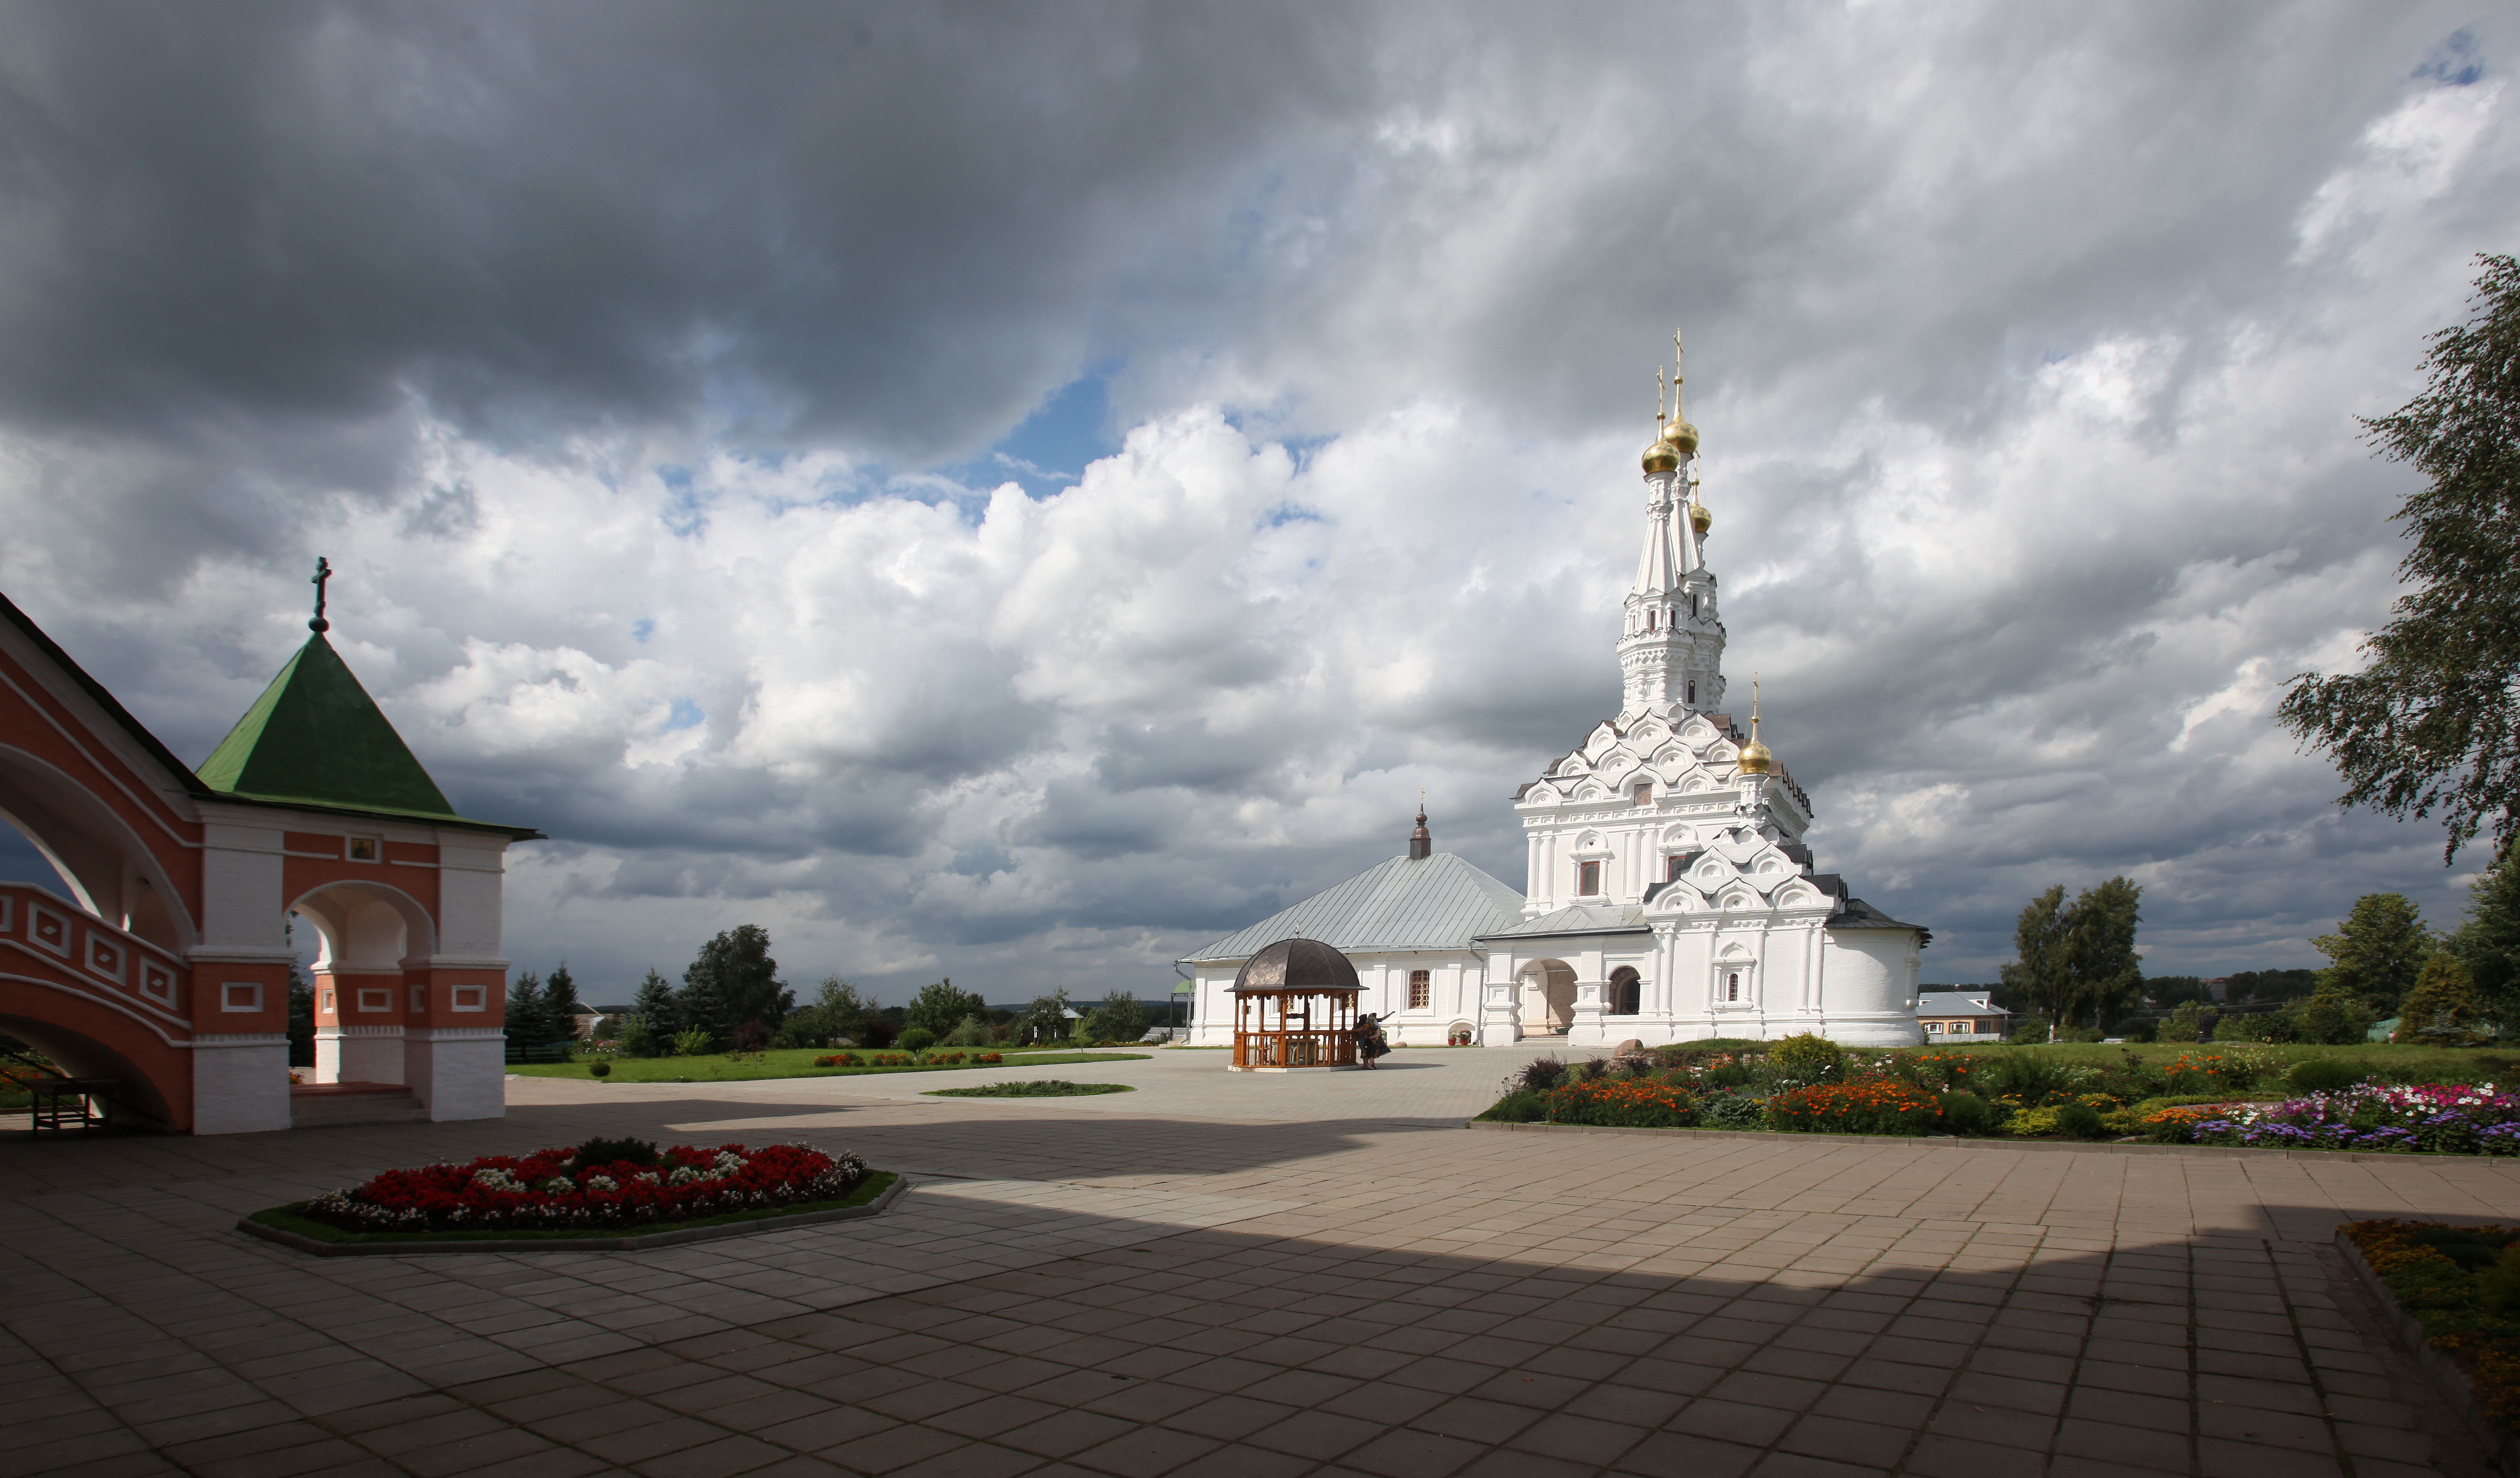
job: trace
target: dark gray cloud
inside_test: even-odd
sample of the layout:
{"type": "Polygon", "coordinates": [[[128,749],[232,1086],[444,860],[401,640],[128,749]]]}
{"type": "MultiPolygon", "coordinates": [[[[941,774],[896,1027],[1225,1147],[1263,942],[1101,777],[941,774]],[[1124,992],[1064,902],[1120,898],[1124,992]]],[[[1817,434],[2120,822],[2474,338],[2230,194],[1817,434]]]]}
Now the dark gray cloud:
{"type": "Polygon", "coordinates": [[[1878,904],[1937,928],[1932,973],[1982,978],[2028,893],[2137,871],[2158,959],[2199,969],[2286,962],[2360,891],[2407,887],[2439,915],[2456,899],[2429,832],[2333,810],[2333,779],[2267,726],[2283,677],[2344,661],[2391,596],[2389,510],[2408,481],[2355,446],[2352,419],[2403,399],[2421,335],[2456,311],[2471,252],[2506,248],[2517,220],[2505,22],[2452,6],[1448,7],[651,5],[11,6],[0,104],[0,580],[190,758],[203,755],[297,639],[303,564],[333,555],[343,651],[465,808],[555,833],[512,877],[511,949],[630,978],[742,918],[772,922],[794,971],[1106,988],[1396,851],[1421,785],[1445,846],[1518,883],[1522,842],[1505,798],[1617,703],[1609,641],[1637,532],[1633,465],[1649,361],[1686,320],[1737,693],[1765,671],[1773,739],[1821,808],[1822,854],[1878,904]],[[949,477],[1084,374],[1107,382],[1068,439],[1126,444],[1068,492],[1031,499],[949,477]]]}

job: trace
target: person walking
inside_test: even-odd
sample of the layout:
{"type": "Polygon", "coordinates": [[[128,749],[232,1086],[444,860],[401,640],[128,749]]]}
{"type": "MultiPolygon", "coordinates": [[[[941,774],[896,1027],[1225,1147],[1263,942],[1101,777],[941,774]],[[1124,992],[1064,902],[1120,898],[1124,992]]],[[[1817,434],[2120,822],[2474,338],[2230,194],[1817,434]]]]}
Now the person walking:
{"type": "Polygon", "coordinates": [[[1370,1071],[1376,1067],[1375,1059],[1389,1051],[1378,1020],[1374,1015],[1369,1013],[1361,1015],[1353,1031],[1360,1065],[1370,1071]]]}

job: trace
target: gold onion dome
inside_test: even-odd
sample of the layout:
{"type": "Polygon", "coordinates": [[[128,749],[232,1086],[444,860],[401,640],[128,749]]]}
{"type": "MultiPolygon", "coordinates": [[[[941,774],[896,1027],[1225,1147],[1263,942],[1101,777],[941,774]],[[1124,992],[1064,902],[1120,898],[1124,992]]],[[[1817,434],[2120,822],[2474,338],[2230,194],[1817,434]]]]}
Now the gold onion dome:
{"type": "Polygon", "coordinates": [[[1711,512],[1704,504],[1692,502],[1689,506],[1688,516],[1692,528],[1698,535],[1702,536],[1710,532],[1712,522],[1711,512]]]}
{"type": "Polygon", "coordinates": [[[1693,424],[1675,418],[1661,431],[1661,439],[1674,447],[1681,453],[1695,453],[1699,444],[1699,433],[1693,424]]]}
{"type": "Polygon", "coordinates": [[[1740,748],[1737,759],[1738,768],[1745,773],[1767,774],[1773,769],[1774,756],[1767,746],[1754,736],[1740,748]]]}
{"type": "Polygon", "coordinates": [[[1652,474],[1676,471],[1679,464],[1679,454],[1670,443],[1657,439],[1642,452],[1642,463],[1644,472],[1652,474]]]}

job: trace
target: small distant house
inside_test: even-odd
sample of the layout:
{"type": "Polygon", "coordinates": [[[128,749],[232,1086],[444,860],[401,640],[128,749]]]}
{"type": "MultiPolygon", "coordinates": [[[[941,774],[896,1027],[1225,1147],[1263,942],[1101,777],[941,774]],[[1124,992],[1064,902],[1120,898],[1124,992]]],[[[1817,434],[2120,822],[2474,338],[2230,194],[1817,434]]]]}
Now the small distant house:
{"type": "Polygon", "coordinates": [[[1916,999],[1916,1016],[1928,1039],[1998,1039],[2005,1034],[2009,1013],[1993,1005],[1989,989],[1921,987],[1916,999]]]}
{"type": "Polygon", "coordinates": [[[637,1009],[631,1005],[600,1005],[592,1006],[582,1003],[572,1017],[574,1024],[574,1035],[580,1039],[593,1039],[603,1021],[608,1018],[626,1018],[637,1009]]]}

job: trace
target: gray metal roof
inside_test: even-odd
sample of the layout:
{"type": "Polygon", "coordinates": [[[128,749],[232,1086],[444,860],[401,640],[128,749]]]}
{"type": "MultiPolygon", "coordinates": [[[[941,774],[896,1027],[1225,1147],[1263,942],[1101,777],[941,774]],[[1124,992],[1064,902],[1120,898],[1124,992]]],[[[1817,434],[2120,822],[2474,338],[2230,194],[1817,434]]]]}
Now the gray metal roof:
{"type": "Polygon", "coordinates": [[[1581,934],[1647,932],[1642,907],[1636,905],[1598,905],[1577,904],[1567,906],[1527,921],[1519,921],[1507,928],[1489,931],[1479,937],[1490,938],[1577,935],[1581,934]]]}
{"type": "Polygon", "coordinates": [[[1521,894],[1454,854],[1438,854],[1425,858],[1394,857],[1242,930],[1215,941],[1184,957],[1189,963],[1244,959],[1271,944],[1295,935],[1324,942],[1345,952],[1464,949],[1473,938],[1518,920],[1524,901],[1521,894]]]}

